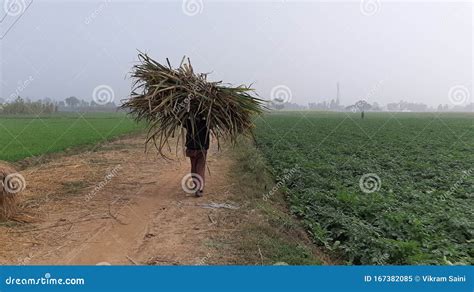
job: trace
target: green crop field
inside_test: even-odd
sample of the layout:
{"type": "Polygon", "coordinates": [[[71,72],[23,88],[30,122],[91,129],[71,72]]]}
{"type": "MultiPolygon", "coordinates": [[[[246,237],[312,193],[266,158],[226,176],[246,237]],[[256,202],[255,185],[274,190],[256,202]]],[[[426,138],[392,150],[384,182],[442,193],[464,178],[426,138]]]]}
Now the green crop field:
{"type": "Polygon", "coordinates": [[[474,114],[400,113],[368,113],[363,121],[358,114],[303,112],[277,112],[260,119],[257,126],[257,145],[268,161],[277,180],[287,193],[292,212],[302,219],[308,231],[316,242],[353,264],[474,264],[473,216],[474,172],[474,114]]]}
{"type": "Polygon", "coordinates": [[[94,144],[127,133],[139,130],[141,127],[123,113],[90,113],[82,115],[73,113],[69,114],[63,114],[37,117],[33,116],[0,116],[0,160],[13,161],[20,160],[27,157],[40,155],[48,153],[61,151],[74,146],[94,144]]]}

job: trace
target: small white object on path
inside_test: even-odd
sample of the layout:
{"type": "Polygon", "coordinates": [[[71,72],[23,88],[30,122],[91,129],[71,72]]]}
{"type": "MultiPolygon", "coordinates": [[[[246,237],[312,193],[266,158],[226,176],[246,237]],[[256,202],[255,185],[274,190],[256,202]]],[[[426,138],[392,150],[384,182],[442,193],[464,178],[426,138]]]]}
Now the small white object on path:
{"type": "Polygon", "coordinates": [[[212,203],[203,204],[199,204],[197,205],[203,208],[214,209],[223,208],[228,209],[232,209],[234,210],[239,209],[239,206],[234,205],[226,203],[218,203],[210,202],[212,203]]]}

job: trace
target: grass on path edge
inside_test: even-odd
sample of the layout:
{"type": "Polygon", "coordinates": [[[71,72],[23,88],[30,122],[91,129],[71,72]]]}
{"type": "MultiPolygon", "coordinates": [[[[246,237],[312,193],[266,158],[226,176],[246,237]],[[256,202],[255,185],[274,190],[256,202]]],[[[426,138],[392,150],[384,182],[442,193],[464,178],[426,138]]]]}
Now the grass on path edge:
{"type": "Polygon", "coordinates": [[[234,195],[232,199],[241,206],[239,210],[226,218],[227,224],[232,225],[236,230],[227,236],[211,243],[217,249],[216,253],[225,254],[221,258],[216,260],[215,264],[262,265],[276,265],[280,264],[297,265],[311,265],[334,264],[334,262],[315,245],[311,242],[300,221],[291,214],[285,199],[284,187],[275,192],[270,193],[276,184],[269,171],[265,160],[259,151],[250,140],[241,140],[235,147],[224,150],[231,152],[230,156],[233,161],[232,171],[229,178],[234,184],[232,191],[234,195]]]}

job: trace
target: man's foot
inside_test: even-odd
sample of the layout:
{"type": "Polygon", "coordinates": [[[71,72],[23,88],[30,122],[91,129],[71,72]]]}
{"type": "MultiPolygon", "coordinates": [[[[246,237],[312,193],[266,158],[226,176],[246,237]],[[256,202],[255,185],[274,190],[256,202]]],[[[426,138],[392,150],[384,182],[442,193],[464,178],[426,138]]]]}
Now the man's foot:
{"type": "Polygon", "coordinates": [[[202,197],[203,195],[203,191],[201,190],[199,190],[195,192],[195,196],[198,197],[202,197]]]}

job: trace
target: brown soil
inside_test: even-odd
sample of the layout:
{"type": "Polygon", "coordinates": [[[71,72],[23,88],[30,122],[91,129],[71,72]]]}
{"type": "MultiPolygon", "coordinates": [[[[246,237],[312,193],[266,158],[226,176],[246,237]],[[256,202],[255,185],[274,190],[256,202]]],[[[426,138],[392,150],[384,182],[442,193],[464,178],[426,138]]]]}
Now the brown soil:
{"type": "Polygon", "coordinates": [[[214,209],[204,208],[200,204],[217,203],[231,203],[231,184],[227,181],[231,160],[228,156],[211,149],[208,158],[210,173],[204,197],[196,198],[183,192],[180,181],[189,170],[188,162],[183,158],[173,161],[165,161],[152,153],[144,154],[143,137],[129,137],[105,144],[97,151],[57,157],[40,165],[29,167],[21,172],[27,180],[27,188],[21,198],[21,213],[12,221],[0,223],[0,264],[136,264],[167,265],[174,264],[185,265],[206,264],[210,256],[212,238],[232,231],[227,224],[221,224],[227,214],[235,210],[223,208],[214,209]]]}

